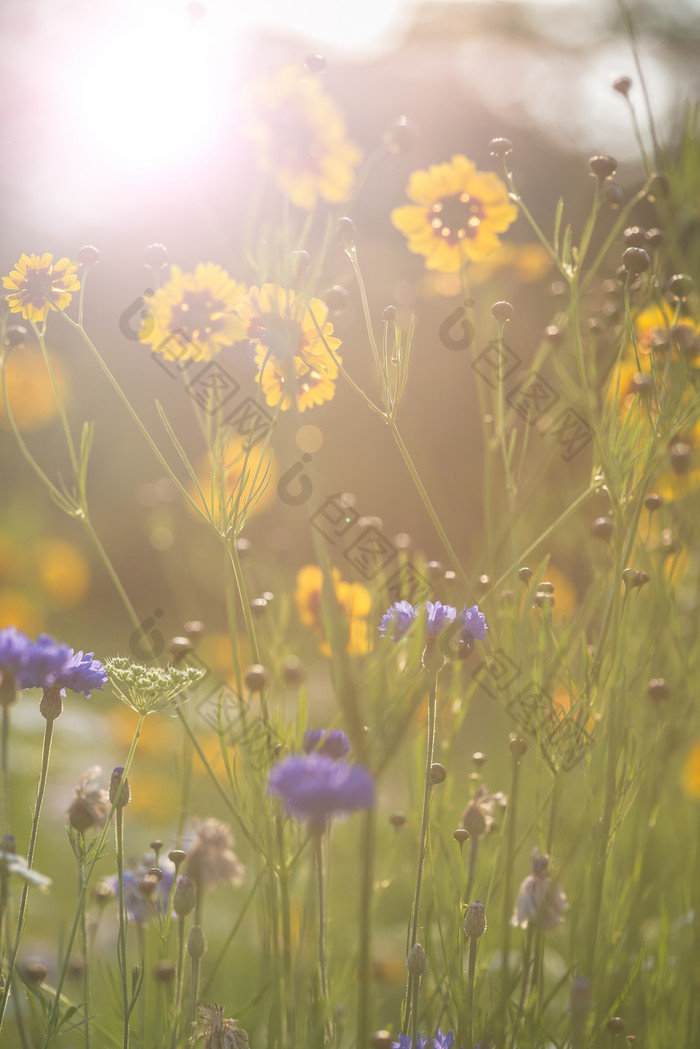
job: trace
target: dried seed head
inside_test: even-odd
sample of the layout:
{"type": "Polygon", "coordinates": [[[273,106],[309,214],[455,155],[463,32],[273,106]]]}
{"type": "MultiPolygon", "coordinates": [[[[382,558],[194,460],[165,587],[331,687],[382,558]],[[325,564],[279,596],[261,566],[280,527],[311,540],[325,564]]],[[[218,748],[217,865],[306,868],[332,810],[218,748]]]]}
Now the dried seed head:
{"type": "Polygon", "coordinates": [[[513,315],[513,307],[511,303],[505,300],[501,300],[494,303],[491,308],[492,315],[501,326],[511,319],[513,315]]]}
{"type": "Polygon", "coordinates": [[[651,259],[647,252],[643,248],[635,247],[629,247],[623,253],[622,258],[623,264],[628,273],[632,275],[636,275],[646,271],[651,267],[651,259]]]}
{"type": "Polygon", "coordinates": [[[504,158],[513,151],[513,147],[512,143],[508,138],[502,137],[498,137],[491,140],[489,147],[490,156],[495,156],[500,158],[504,158]]]}
{"type": "Polygon", "coordinates": [[[608,155],[594,155],[589,161],[592,173],[602,182],[612,177],[617,168],[617,163],[616,159],[608,155]]]}
{"type": "Polygon", "coordinates": [[[244,868],[233,851],[233,841],[231,832],[226,824],[216,818],[208,818],[197,827],[193,840],[187,855],[187,872],[198,887],[212,886],[222,882],[229,882],[236,886],[242,885],[244,868]]]}

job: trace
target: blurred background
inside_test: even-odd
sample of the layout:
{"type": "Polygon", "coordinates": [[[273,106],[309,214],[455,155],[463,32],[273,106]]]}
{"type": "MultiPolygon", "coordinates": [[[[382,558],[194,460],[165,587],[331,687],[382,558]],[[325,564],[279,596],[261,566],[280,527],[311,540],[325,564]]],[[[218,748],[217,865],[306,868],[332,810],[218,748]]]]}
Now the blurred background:
{"type": "MultiPolygon", "coordinates": [[[[85,325],[139,412],[167,447],[153,402],[161,400],[195,462],[205,449],[181,379],[163,371],[128,331],[138,326],[138,298],[158,277],[143,264],[146,245],[164,243],[172,261],[188,271],[201,261],[219,262],[235,279],[251,283],[249,228],[275,229],[280,199],[263,197],[250,212],[259,177],[242,125],[241,87],[282,63],[324,54],[323,86],[344,112],[351,138],[372,158],[393,120],[405,114],[418,130],[410,153],[382,155],[347,210],[356,224],[358,249],[378,329],[387,304],[397,305],[402,326],[415,309],[417,324],[411,376],[400,418],[404,436],[453,543],[474,577],[482,572],[482,438],[470,353],[449,351],[439,340],[440,325],[460,301],[458,285],[427,274],[388,219],[392,208],[403,202],[409,172],[463,151],[482,169],[498,170],[488,144],[495,135],[512,139],[515,184],[548,234],[557,198],[565,196],[565,218],[578,230],[592,198],[588,156],[605,152],[618,158],[618,181],[626,193],[640,186],[641,167],[628,107],[611,86],[615,76],[630,75],[643,136],[649,135],[625,10],[610,0],[475,3],[395,0],[237,4],[222,0],[199,3],[5,0],[0,9],[3,148],[0,158],[1,267],[6,274],[23,251],[75,258],[81,245],[95,244],[101,257],[87,284],[85,325]]],[[[88,489],[96,528],[143,619],[154,615],[164,635],[179,633],[184,619],[204,619],[214,631],[225,631],[220,552],[202,524],[185,509],[76,335],[54,315],[49,318],[48,340],[78,433],[83,418],[97,422],[88,489]]],[[[124,652],[131,628],[80,526],[55,509],[4,425],[0,429],[3,499],[0,508],[0,620],[31,632],[48,629],[124,652]]],[[[313,499],[300,508],[271,499],[250,526],[249,572],[259,593],[272,588],[314,557],[308,517],[332,493],[352,492],[358,513],[380,518],[383,535],[409,534],[426,559],[445,557],[388,433],[341,381],[335,401],[303,416],[322,431],[322,446],[313,454],[313,499]]],[[[676,141],[686,100],[697,93],[700,4],[681,0],[673,4],[629,3],[657,128],[664,144],[676,141]]],[[[489,306],[503,297],[516,305],[508,341],[524,361],[530,360],[557,306],[557,286],[522,216],[507,234],[511,254],[473,274],[477,346],[496,337],[489,306]]],[[[51,477],[67,471],[60,429],[32,338],[12,360],[10,391],[27,442],[51,477]]],[[[337,283],[350,289],[350,306],[334,320],[346,365],[361,385],[376,393],[356,289],[340,242],[332,241],[316,291],[337,283]]],[[[556,483],[533,488],[536,507],[522,541],[528,542],[579,492],[591,469],[587,453],[566,465],[538,439],[556,471],[556,483]]],[[[586,566],[578,556],[580,533],[574,526],[554,540],[555,554],[574,594],[586,584],[586,566]]],[[[295,421],[285,417],[274,432],[278,477],[299,460],[295,421]]],[[[222,354],[221,364],[252,388],[252,362],[239,352],[222,354]]],[[[314,219],[306,247],[319,249],[327,213],[314,219]]],[[[650,226],[652,213],[632,217],[650,226]]],[[[343,575],[359,578],[344,561],[343,575]]]]}

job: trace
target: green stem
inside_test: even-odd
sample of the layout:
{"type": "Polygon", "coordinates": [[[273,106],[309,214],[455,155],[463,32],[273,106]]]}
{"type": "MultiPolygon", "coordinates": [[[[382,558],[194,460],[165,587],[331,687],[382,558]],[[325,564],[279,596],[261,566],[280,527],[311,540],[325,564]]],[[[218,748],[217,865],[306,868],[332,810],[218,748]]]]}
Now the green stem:
{"type": "Polygon", "coordinates": [[[94,848],[94,855],[84,879],[71,929],[66,943],[52,1003],[46,1021],[46,1031],[42,1049],[46,1049],[56,1034],[60,1007],[62,1003],[62,990],[66,977],[72,949],[80,924],[81,911],[84,906],[88,886],[96,865],[100,858],[130,769],[146,715],[141,713],[123,769],[120,781],[105,824],[94,848]]]}
{"type": "Polygon", "coordinates": [[[376,829],[376,812],[371,808],[364,817],[365,829],[362,839],[360,860],[361,864],[360,877],[361,886],[358,975],[358,989],[357,1046],[365,1046],[369,1044],[370,1030],[370,1002],[372,907],[376,829]]]}
{"type": "MultiPolygon", "coordinates": [[[[432,787],[431,770],[434,755],[437,703],[437,674],[433,673],[430,678],[428,700],[428,726],[424,788],[422,810],[420,838],[416,880],[407,947],[407,958],[417,941],[420,899],[429,821],[430,800],[432,787]]],[[[407,1030],[411,1010],[415,1011],[414,998],[416,998],[418,978],[409,973],[407,985],[403,1029],[407,1030]]]]}
{"type": "Polygon", "coordinates": [[[115,818],[116,838],[117,865],[119,892],[119,919],[118,952],[121,981],[123,1017],[123,1037],[122,1041],[123,1049],[128,1049],[129,1045],[130,1008],[127,972],[127,940],[128,928],[124,880],[124,868],[123,829],[124,809],[122,805],[117,809],[115,818]]]}
{"type": "Polygon", "coordinates": [[[523,966],[521,992],[516,1015],[509,1045],[509,1049],[514,1049],[516,1042],[519,1026],[522,1018],[527,992],[530,963],[534,933],[534,926],[530,923],[527,929],[525,946],[523,954],[523,966]]]}
{"type": "Polygon", "coordinates": [[[467,1006],[468,1010],[467,1031],[467,1047],[473,1046],[473,1025],[474,1003],[474,991],[476,960],[478,947],[478,938],[469,936],[469,943],[468,974],[468,999],[467,1006]]]}
{"type": "Polygon", "coordinates": [[[53,367],[51,363],[46,345],[43,331],[32,321],[32,327],[38,340],[53,389],[71,461],[74,477],[78,478],[79,472],[78,461],[63,400],[60,393],[53,367]]]}
{"type": "Polygon", "coordinates": [[[516,824],[517,804],[520,774],[520,757],[513,752],[512,758],[513,764],[510,790],[506,812],[507,829],[505,875],[502,917],[503,930],[501,978],[502,976],[503,1016],[502,1029],[504,1042],[508,1006],[511,990],[509,984],[509,965],[511,934],[511,926],[513,869],[515,860],[516,824]]]}
{"type": "MultiPolygon", "coordinates": [[[[55,717],[47,717],[45,727],[41,760],[41,765],[34,811],[27,854],[27,869],[32,868],[40,818],[47,780],[55,717]]],[[[10,955],[3,993],[0,1003],[0,1028],[3,1021],[13,981],[17,956],[23,932],[27,909],[29,886],[29,882],[25,880],[23,884],[14,939],[10,955]]]]}
{"type": "Polygon", "coordinates": [[[286,860],[284,840],[284,823],[279,813],[276,817],[278,860],[278,867],[277,874],[280,890],[280,900],[282,916],[282,954],[284,981],[284,995],[286,1007],[286,1029],[287,1046],[291,1049],[295,1043],[295,1014],[293,998],[293,982],[289,885],[289,875],[286,860]]]}
{"type": "Polygon", "coordinates": [[[177,1040],[182,998],[182,990],[184,961],[185,939],[185,921],[184,916],[178,916],[178,929],[177,933],[178,947],[176,981],[176,994],[173,1008],[171,1042],[171,1049],[175,1049],[177,1040]]]}

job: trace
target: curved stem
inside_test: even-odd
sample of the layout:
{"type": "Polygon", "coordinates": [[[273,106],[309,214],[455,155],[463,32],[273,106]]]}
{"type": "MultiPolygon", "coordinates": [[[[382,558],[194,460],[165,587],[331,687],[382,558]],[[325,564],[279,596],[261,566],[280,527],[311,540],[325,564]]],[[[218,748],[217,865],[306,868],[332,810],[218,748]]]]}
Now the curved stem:
{"type": "Polygon", "coordinates": [[[117,810],[115,820],[118,882],[119,890],[119,919],[118,952],[121,981],[123,1020],[123,1049],[129,1049],[129,1028],[130,1012],[129,993],[127,975],[127,935],[128,927],[126,909],[124,878],[123,822],[124,814],[124,808],[120,806],[117,810]]]}

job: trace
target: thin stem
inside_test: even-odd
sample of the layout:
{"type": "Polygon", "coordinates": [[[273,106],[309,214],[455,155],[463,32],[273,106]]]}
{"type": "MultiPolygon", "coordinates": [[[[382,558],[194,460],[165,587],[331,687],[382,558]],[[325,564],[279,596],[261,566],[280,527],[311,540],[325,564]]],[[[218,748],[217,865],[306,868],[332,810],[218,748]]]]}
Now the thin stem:
{"type": "Polygon", "coordinates": [[[508,1002],[510,997],[509,974],[509,964],[511,933],[510,915],[512,908],[512,893],[513,869],[515,860],[516,824],[517,803],[520,773],[520,757],[513,753],[513,763],[511,783],[506,812],[507,829],[506,846],[505,878],[502,917],[503,930],[501,978],[502,976],[503,1020],[502,1029],[505,1033],[508,1002]]]}
{"type": "Polygon", "coordinates": [[[476,875],[476,870],[478,862],[480,839],[478,836],[473,836],[470,840],[470,851],[468,875],[465,897],[466,902],[472,900],[473,888],[476,875]]]}
{"type": "Polygon", "coordinates": [[[517,1013],[514,1023],[509,1045],[509,1049],[514,1049],[516,1043],[517,1035],[521,1019],[523,1014],[526,998],[534,932],[534,926],[530,923],[527,930],[525,946],[523,956],[523,968],[521,990],[517,1013]]]}
{"type": "MultiPolygon", "coordinates": [[[[51,717],[46,719],[42,751],[41,765],[34,811],[27,854],[27,864],[28,870],[32,868],[40,818],[47,780],[54,723],[55,718],[51,717]]],[[[0,1028],[4,1017],[13,980],[17,956],[23,932],[28,902],[29,882],[25,880],[23,884],[14,939],[11,951],[2,999],[0,1001],[0,1028]]]]}
{"type": "Polygon", "coordinates": [[[318,955],[321,991],[324,999],[327,1003],[328,990],[326,968],[325,933],[325,899],[323,869],[322,833],[318,831],[313,831],[313,840],[314,856],[317,878],[318,912],[318,955]]]}
{"type": "Polygon", "coordinates": [[[289,874],[285,856],[284,833],[284,825],[281,817],[278,813],[276,817],[278,860],[277,876],[280,889],[280,898],[282,917],[282,954],[284,981],[284,995],[286,1007],[286,1027],[287,1045],[293,1048],[295,1041],[295,1013],[293,999],[293,987],[291,937],[290,902],[289,893],[289,874]]]}
{"type": "Polygon", "coordinates": [[[129,993],[127,975],[127,936],[128,926],[126,908],[124,877],[123,823],[124,817],[124,809],[122,805],[117,809],[115,818],[117,865],[119,892],[119,919],[118,952],[121,981],[123,1017],[123,1037],[122,1041],[123,1049],[129,1049],[129,1028],[130,1012],[129,993]]]}
{"type": "MultiPolygon", "coordinates": [[[[437,700],[437,674],[432,674],[429,682],[428,705],[428,726],[424,788],[418,861],[416,878],[407,949],[407,957],[417,940],[421,889],[429,821],[430,798],[432,789],[431,770],[434,754],[437,700]]],[[[410,1015],[413,1008],[414,986],[418,980],[409,973],[407,986],[403,1028],[407,1030],[410,1015]]]]}
{"type": "Polygon", "coordinates": [[[370,1026],[371,930],[372,905],[376,830],[376,812],[371,808],[364,817],[365,827],[361,840],[360,871],[360,882],[361,886],[358,975],[358,991],[357,1046],[369,1045],[370,1026]]]}
{"type": "Polygon", "coordinates": [[[471,1047],[473,1044],[473,1024],[474,1002],[474,991],[476,960],[478,947],[478,937],[469,936],[469,943],[468,972],[468,999],[467,1006],[468,1010],[467,1031],[467,1046],[471,1047]]]}
{"type": "Polygon", "coordinates": [[[53,367],[50,360],[42,328],[39,328],[33,320],[32,327],[38,340],[53,389],[64,433],[74,475],[77,479],[79,473],[79,465],[64,403],[58,385],[53,367]]]}

